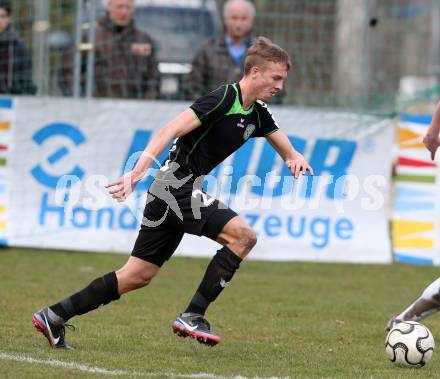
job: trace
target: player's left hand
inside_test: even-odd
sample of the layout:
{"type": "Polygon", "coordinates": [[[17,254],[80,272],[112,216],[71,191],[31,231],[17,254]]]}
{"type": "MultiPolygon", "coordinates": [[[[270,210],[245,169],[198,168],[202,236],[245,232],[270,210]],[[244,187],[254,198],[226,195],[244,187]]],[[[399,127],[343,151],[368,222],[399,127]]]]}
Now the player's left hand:
{"type": "Polygon", "coordinates": [[[307,171],[312,175],[314,175],[313,169],[312,168],[307,162],[301,153],[296,153],[296,155],[294,159],[287,160],[286,163],[287,167],[289,167],[292,175],[297,179],[298,178],[300,174],[305,175],[306,175],[307,171]]]}
{"type": "Polygon", "coordinates": [[[106,188],[109,189],[109,193],[113,198],[119,202],[123,202],[133,191],[136,185],[141,179],[142,177],[130,171],[116,180],[106,185],[106,188]]]}
{"type": "Polygon", "coordinates": [[[424,143],[426,148],[431,152],[431,160],[434,160],[436,151],[440,145],[440,141],[438,137],[437,136],[433,136],[428,133],[427,133],[423,139],[423,143],[424,143]]]}

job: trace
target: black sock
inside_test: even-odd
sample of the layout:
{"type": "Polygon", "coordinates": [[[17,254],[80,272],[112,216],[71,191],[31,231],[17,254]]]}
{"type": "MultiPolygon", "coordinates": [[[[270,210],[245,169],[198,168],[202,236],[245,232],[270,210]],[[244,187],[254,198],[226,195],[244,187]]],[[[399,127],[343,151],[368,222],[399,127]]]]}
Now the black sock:
{"type": "Polygon", "coordinates": [[[92,281],[87,287],[67,298],[49,307],[52,311],[66,321],[76,315],[81,315],[97,308],[102,305],[108,304],[110,301],[119,299],[117,278],[115,272],[111,272],[103,276],[92,281]]]}
{"type": "Polygon", "coordinates": [[[224,247],[218,251],[209,264],[202,280],[193,298],[184,313],[192,312],[204,315],[209,304],[214,301],[225,287],[226,287],[241,263],[242,259],[231,251],[228,247],[224,247]]]}

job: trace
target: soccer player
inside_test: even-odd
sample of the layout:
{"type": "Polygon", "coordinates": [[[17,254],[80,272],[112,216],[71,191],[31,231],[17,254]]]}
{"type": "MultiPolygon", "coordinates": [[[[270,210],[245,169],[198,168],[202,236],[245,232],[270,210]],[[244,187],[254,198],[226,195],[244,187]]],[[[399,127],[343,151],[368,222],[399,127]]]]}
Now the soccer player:
{"type": "MultiPolygon", "coordinates": [[[[399,314],[392,317],[388,323],[386,329],[388,331],[397,323],[401,321],[415,321],[419,322],[434,313],[438,312],[440,309],[440,278],[438,278],[427,287],[426,287],[420,297],[403,311],[399,314]]],[[[434,160],[436,151],[440,145],[439,132],[440,134],[440,101],[436,107],[431,123],[425,136],[423,142],[431,154],[431,159],[434,160]]]]}
{"type": "Polygon", "coordinates": [[[157,156],[174,140],[174,145],[170,150],[168,158],[160,169],[149,189],[141,227],[131,255],[125,265],[117,271],[108,273],[92,281],[87,287],[57,303],[36,312],[32,317],[36,328],[44,334],[52,347],[68,348],[65,342],[65,323],[74,316],[84,314],[119,298],[123,294],[149,284],[163,265],[172,255],[185,233],[208,237],[218,242],[223,246],[213,257],[198,288],[184,312],[179,315],[171,327],[178,336],[190,336],[207,345],[216,345],[221,339],[210,330],[210,325],[204,316],[208,307],[228,284],[242,261],[256,243],[256,234],[244,220],[224,204],[206,194],[202,188],[202,178],[252,137],[265,137],[277,151],[296,178],[308,172],[313,175],[313,171],[302,155],[296,151],[285,134],[280,130],[271,113],[264,102],[281,90],[291,65],[288,53],[265,37],[258,37],[247,52],[243,78],[237,83],[224,85],[199,99],[156,134],[142,153],[133,170],[108,185],[110,193],[117,201],[124,201],[149,168],[157,156]]]}

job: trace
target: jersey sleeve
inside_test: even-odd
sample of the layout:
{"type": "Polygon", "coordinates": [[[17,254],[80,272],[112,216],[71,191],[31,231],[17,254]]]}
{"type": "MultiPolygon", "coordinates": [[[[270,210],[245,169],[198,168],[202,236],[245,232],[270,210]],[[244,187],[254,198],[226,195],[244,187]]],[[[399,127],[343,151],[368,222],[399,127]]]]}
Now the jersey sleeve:
{"type": "Polygon", "coordinates": [[[255,131],[251,137],[266,137],[271,134],[275,132],[280,128],[274,117],[272,113],[268,107],[267,104],[257,99],[256,105],[258,113],[259,119],[259,127],[255,131]]]}
{"type": "Polygon", "coordinates": [[[222,116],[225,111],[224,106],[227,95],[229,90],[228,85],[223,85],[210,93],[197,99],[190,107],[195,114],[199,120],[202,126],[210,124],[217,119],[222,116]]]}

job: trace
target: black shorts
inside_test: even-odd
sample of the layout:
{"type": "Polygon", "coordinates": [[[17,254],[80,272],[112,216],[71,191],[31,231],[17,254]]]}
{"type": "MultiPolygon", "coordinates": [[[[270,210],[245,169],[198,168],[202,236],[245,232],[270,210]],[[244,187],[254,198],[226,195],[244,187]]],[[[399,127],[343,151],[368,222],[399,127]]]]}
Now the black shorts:
{"type": "Polygon", "coordinates": [[[201,183],[192,178],[188,179],[186,174],[178,170],[173,172],[169,169],[165,171],[160,171],[148,190],[147,201],[144,211],[142,224],[131,255],[142,259],[160,266],[171,257],[178,246],[184,234],[187,233],[206,237],[215,240],[227,222],[238,215],[223,203],[205,193],[201,187],[201,183]]]}

